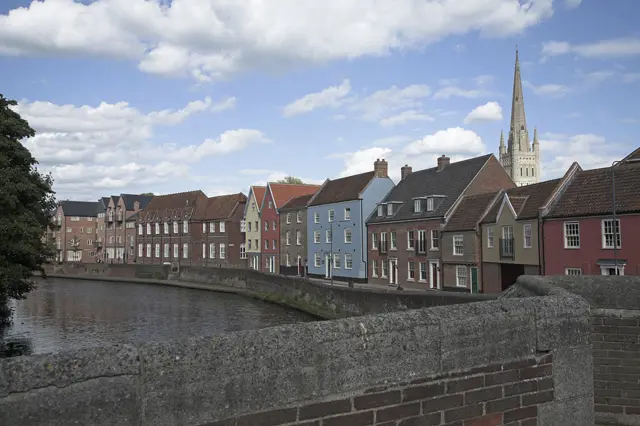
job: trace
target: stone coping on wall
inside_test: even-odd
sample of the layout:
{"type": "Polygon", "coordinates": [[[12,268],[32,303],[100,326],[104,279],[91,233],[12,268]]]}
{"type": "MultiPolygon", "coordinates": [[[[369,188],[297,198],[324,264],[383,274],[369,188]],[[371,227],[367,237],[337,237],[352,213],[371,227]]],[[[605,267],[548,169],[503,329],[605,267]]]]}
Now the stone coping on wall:
{"type": "MultiPolygon", "coordinates": [[[[553,353],[554,400],[545,404],[549,416],[558,413],[580,421],[593,417],[583,403],[593,399],[592,373],[584,356],[589,343],[589,306],[583,299],[565,294],[542,297],[516,298],[403,311],[326,321],[286,325],[256,330],[189,338],[147,345],[117,345],[0,360],[0,424],[47,425],[87,424],[194,425],[273,409],[348,397],[364,389],[405,383],[413,379],[473,370],[478,367],[553,353]],[[567,412],[567,407],[581,406],[578,413],[567,412]],[[590,376],[588,381],[581,380],[583,372],[590,376]]],[[[582,426],[588,423],[563,423],[582,426]]]]}

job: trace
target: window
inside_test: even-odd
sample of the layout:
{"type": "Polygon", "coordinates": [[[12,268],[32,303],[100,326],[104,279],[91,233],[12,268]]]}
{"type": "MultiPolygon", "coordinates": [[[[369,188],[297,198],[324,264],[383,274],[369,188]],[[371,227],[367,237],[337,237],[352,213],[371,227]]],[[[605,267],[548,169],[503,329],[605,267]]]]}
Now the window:
{"type": "Polygon", "coordinates": [[[415,201],[414,199],[414,213],[418,213],[421,212],[421,201],[420,199],[416,199],[415,201]]]}
{"type": "Polygon", "coordinates": [[[417,233],[417,252],[420,253],[425,253],[426,251],[426,231],[424,230],[418,230],[417,233]]]}
{"type": "Polygon", "coordinates": [[[272,249],[275,250],[277,249],[277,240],[275,239],[273,240],[272,241],[272,249]]]}
{"type": "Polygon", "coordinates": [[[415,262],[411,261],[409,261],[408,264],[408,280],[413,281],[415,280],[415,262]]]}
{"type": "Polygon", "coordinates": [[[345,208],[344,211],[344,220],[350,220],[351,218],[351,212],[350,208],[345,208]]]}
{"type": "Polygon", "coordinates": [[[260,222],[256,221],[254,222],[255,226],[254,228],[256,232],[259,231],[259,223],[260,222]]]}
{"type": "Polygon", "coordinates": [[[419,273],[420,273],[419,277],[419,281],[427,282],[427,263],[425,262],[420,262],[419,265],[419,273]]]}
{"type": "Polygon", "coordinates": [[[299,210],[296,214],[296,221],[297,223],[301,223],[302,221],[302,212],[300,211],[299,210]]]}
{"type": "Polygon", "coordinates": [[[320,213],[316,212],[315,214],[314,212],[314,223],[320,223],[320,213]]]}
{"type": "Polygon", "coordinates": [[[165,222],[164,225],[164,234],[167,235],[169,234],[169,226],[168,222],[165,222]]]}
{"type": "Polygon", "coordinates": [[[152,254],[151,252],[152,248],[151,250],[151,245],[149,242],[146,246],[146,257],[149,258],[150,258],[152,254]]]}
{"type": "Polygon", "coordinates": [[[206,243],[203,243],[202,246],[202,258],[205,259],[207,258],[207,247],[206,243]]]}
{"type": "Polygon", "coordinates": [[[269,230],[269,226],[268,221],[264,221],[264,230],[267,231],[269,230]]]}
{"type": "Polygon", "coordinates": [[[143,257],[143,244],[138,244],[138,257],[143,257]]]}
{"type": "Polygon", "coordinates": [[[173,258],[177,259],[179,256],[179,248],[178,244],[174,244],[173,247],[173,258]]]}
{"type": "Polygon", "coordinates": [[[188,226],[188,222],[189,221],[185,220],[183,222],[183,233],[186,234],[187,234],[189,229],[188,226]]]}
{"type": "Polygon", "coordinates": [[[216,247],[215,243],[210,243],[209,246],[209,258],[214,259],[215,259],[216,255],[216,247]]]}
{"type": "Polygon", "coordinates": [[[564,222],[564,232],[565,248],[580,248],[579,222],[564,222]]]}
{"type": "Polygon", "coordinates": [[[184,259],[188,259],[189,255],[189,248],[188,243],[183,243],[183,257],[184,259]]]}
{"type": "Polygon", "coordinates": [[[432,198],[427,198],[427,211],[433,211],[434,209],[434,199],[432,198]]]}
{"type": "Polygon", "coordinates": [[[344,255],[345,259],[345,269],[352,269],[353,267],[353,265],[352,254],[346,254],[344,255]]]}
{"type": "Polygon", "coordinates": [[[457,266],[456,269],[456,285],[459,287],[467,287],[467,267],[465,266],[457,266]]]}
{"type": "Polygon", "coordinates": [[[488,227],[487,230],[487,248],[494,248],[494,231],[493,227],[488,227]]]}
{"type": "Polygon", "coordinates": [[[387,278],[388,274],[388,262],[386,261],[381,261],[381,278],[387,278]]]}
{"type": "Polygon", "coordinates": [[[252,241],[253,240],[249,239],[247,241],[247,247],[250,251],[252,248],[252,241]]]}
{"type": "Polygon", "coordinates": [[[453,238],[453,254],[456,255],[464,255],[463,235],[454,235],[453,238]]]}
{"type": "Polygon", "coordinates": [[[273,204],[271,200],[269,200],[268,203],[268,208],[271,209],[273,208],[273,204]]]}
{"type": "Polygon", "coordinates": [[[291,266],[291,256],[289,252],[288,251],[285,255],[285,258],[286,266],[289,267],[291,266]]]}
{"type": "Polygon", "coordinates": [[[272,221],[272,229],[274,232],[277,228],[276,222],[277,223],[274,219],[274,221],[272,221]]]}
{"type": "Polygon", "coordinates": [[[374,250],[377,250],[378,248],[377,234],[376,233],[372,233],[371,236],[372,246],[370,247],[374,250]]]}
{"type": "Polygon", "coordinates": [[[285,238],[286,244],[287,246],[291,245],[291,233],[290,231],[286,231],[285,238]]]}
{"type": "Polygon", "coordinates": [[[314,243],[318,244],[319,242],[320,244],[320,231],[316,230],[314,232],[314,243]]]}
{"type": "Polygon", "coordinates": [[[298,245],[302,245],[302,235],[300,230],[296,230],[296,244],[298,245]]]}
{"type": "Polygon", "coordinates": [[[531,224],[524,224],[523,229],[524,244],[524,248],[531,248],[532,246],[532,228],[531,224]]]}
{"type": "Polygon", "coordinates": [[[215,233],[215,222],[209,222],[209,233],[215,233]]]}
{"type": "Polygon", "coordinates": [[[240,223],[240,229],[241,233],[245,233],[246,231],[246,222],[243,218],[240,223]]]}
{"type": "Polygon", "coordinates": [[[621,247],[621,243],[620,224],[619,219],[616,219],[615,226],[614,225],[614,219],[606,219],[602,221],[602,247],[605,249],[610,249],[614,248],[614,236],[615,234],[616,247],[619,248],[621,247]]]}
{"type": "Polygon", "coordinates": [[[250,232],[252,231],[251,222],[247,222],[246,224],[247,228],[247,231],[250,232]]]}
{"type": "Polygon", "coordinates": [[[412,250],[415,249],[414,238],[414,231],[408,231],[407,234],[407,248],[408,250],[412,250]]]}
{"type": "Polygon", "coordinates": [[[566,268],[565,271],[565,275],[575,276],[580,275],[582,275],[582,269],[580,268],[566,268]]]}
{"type": "Polygon", "coordinates": [[[334,254],[333,259],[333,268],[336,269],[340,269],[341,265],[341,259],[340,254],[334,254]]]}
{"type": "Polygon", "coordinates": [[[156,235],[160,235],[160,225],[157,221],[155,224],[155,233],[156,235]]]}
{"type": "Polygon", "coordinates": [[[393,204],[387,204],[387,215],[389,216],[393,215],[393,204]]]}
{"type": "Polygon", "coordinates": [[[144,225],[140,224],[138,226],[138,235],[143,235],[143,226],[144,225]]]}
{"type": "Polygon", "coordinates": [[[269,249],[268,239],[267,241],[265,238],[264,243],[264,247],[265,249],[269,249]]]}
{"type": "Polygon", "coordinates": [[[168,258],[169,258],[169,245],[168,243],[164,243],[163,252],[164,250],[163,257],[168,258]]]}
{"type": "Polygon", "coordinates": [[[254,245],[256,250],[260,249],[259,248],[259,246],[258,239],[254,239],[254,245]]]}
{"type": "Polygon", "coordinates": [[[146,233],[147,235],[151,235],[152,231],[151,230],[151,225],[152,224],[148,223],[146,225],[146,233]]]}
{"type": "Polygon", "coordinates": [[[291,223],[291,213],[286,213],[286,223],[289,224],[291,223]]]}
{"type": "Polygon", "coordinates": [[[331,209],[329,210],[328,211],[328,222],[333,222],[334,220],[334,211],[335,210],[331,209]]]}
{"type": "Polygon", "coordinates": [[[351,229],[348,229],[348,228],[344,230],[344,241],[346,244],[350,244],[352,241],[352,233],[351,229]]]}
{"type": "MultiPolygon", "coordinates": [[[[69,219],[72,221],[80,221],[80,217],[76,216],[73,216],[69,219]]],[[[113,216],[113,213],[111,213],[111,216],[113,216]]]]}
{"type": "Polygon", "coordinates": [[[331,243],[332,241],[332,235],[331,230],[326,230],[325,233],[325,237],[326,243],[331,243]]]}
{"type": "Polygon", "coordinates": [[[226,257],[226,246],[224,243],[220,243],[219,248],[219,258],[221,259],[225,259],[226,257]]]}
{"type": "Polygon", "coordinates": [[[430,231],[430,249],[435,251],[439,250],[439,231],[436,229],[434,229],[430,231]]]}
{"type": "Polygon", "coordinates": [[[72,228],[68,227],[67,229],[66,227],[66,232],[69,233],[73,232],[72,231],[72,228]]]}
{"type": "Polygon", "coordinates": [[[154,254],[156,258],[159,258],[160,256],[160,244],[158,243],[156,243],[154,249],[154,254]]]}
{"type": "Polygon", "coordinates": [[[377,208],[377,215],[378,217],[382,217],[383,215],[383,205],[378,205],[377,208]]]}
{"type": "Polygon", "coordinates": [[[173,221],[173,234],[178,234],[179,232],[178,222],[177,221],[173,221]]]}
{"type": "Polygon", "coordinates": [[[378,261],[376,260],[372,260],[372,267],[371,276],[373,277],[377,277],[378,275],[377,271],[378,267],[378,261]]]}
{"type": "Polygon", "coordinates": [[[242,243],[240,245],[240,257],[241,259],[245,259],[247,258],[246,253],[245,245],[246,244],[242,243]]]}
{"type": "Polygon", "coordinates": [[[314,253],[314,266],[318,268],[319,267],[321,266],[321,258],[320,253],[314,253]]]}
{"type": "Polygon", "coordinates": [[[397,244],[396,231],[391,231],[390,234],[390,249],[394,250],[397,249],[397,244]]]}

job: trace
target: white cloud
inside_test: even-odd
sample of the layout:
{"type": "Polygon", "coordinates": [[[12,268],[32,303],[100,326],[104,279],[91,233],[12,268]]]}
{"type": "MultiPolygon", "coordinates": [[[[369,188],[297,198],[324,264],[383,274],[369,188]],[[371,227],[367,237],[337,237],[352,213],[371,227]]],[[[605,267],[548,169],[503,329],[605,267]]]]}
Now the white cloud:
{"type": "Polygon", "coordinates": [[[503,117],[502,112],[502,108],[497,102],[488,102],[475,108],[468,114],[464,120],[464,123],[467,124],[477,122],[500,121],[503,117]]]}
{"type": "Polygon", "coordinates": [[[136,59],[142,72],[174,76],[190,76],[201,81],[221,79],[250,68],[279,68],[299,63],[314,63],[384,54],[396,50],[419,48],[448,36],[477,32],[485,36],[505,36],[517,34],[551,16],[553,12],[552,0],[539,0],[522,3],[511,0],[460,0],[455,2],[402,0],[329,0],[319,9],[314,2],[291,0],[242,2],[238,1],[190,0],[157,1],[135,0],[96,0],[86,4],[70,0],[33,1],[28,7],[17,8],[0,17],[0,53],[15,55],[89,55],[136,59]]]}
{"type": "Polygon", "coordinates": [[[438,90],[434,95],[434,99],[448,99],[454,97],[461,97],[471,99],[473,99],[490,96],[493,94],[491,92],[481,87],[473,89],[465,89],[458,87],[454,85],[449,85],[451,86],[446,86],[438,90]]]}
{"type": "Polygon", "coordinates": [[[238,129],[226,131],[216,138],[208,139],[197,145],[179,146],[175,144],[159,144],[154,137],[154,131],[159,126],[171,126],[179,124],[196,114],[218,112],[235,106],[235,98],[229,98],[217,103],[207,99],[191,102],[181,109],[169,109],[144,113],[125,102],[110,104],[104,102],[97,106],[57,105],[49,102],[35,101],[22,101],[14,108],[37,131],[36,136],[22,141],[39,162],[41,170],[52,173],[54,180],[54,189],[62,196],[94,199],[107,192],[117,193],[118,188],[145,191],[156,188],[158,184],[190,178],[191,165],[206,157],[228,154],[252,144],[270,142],[261,132],[251,129],[238,129]]]}
{"type": "Polygon", "coordinates": [[[338,86],[331,86],[319,92],[308,94],[286,105],[283,111],[284,117],[289,117],[300,114],[307,113],[319,108],[336,108],[342,105],[349,94],[351,90],[350,80],[346,79],[338,86]]]}
{"type": "Polygon", "coordinates": [[[409,122],[416,121],[433,121],[434,119],[428,115],[415,110],[407,110],[395,115],[385,118],[380,121],[380,126],[387,127],[405,124],[409,122]]]}
{"type": "Polygon", "coordinates": [[[582,1],[583,0],[565,0],[564,3],[565,3],[565,7],[569,9],[573,9],[578,7],[581,5],[582,1]]]}
{"type": "Polygon", "coordinates": [[[377,91],[361,99],[356,100],[349,106],[350,110],[358,113],[363,119],[371,121],[376,121],[397,111],[417,108],[422,106],[422,100],[431,94],[430,86],[416,84],[401,88],[394,85],[387,89],[377,91]]]}
{"type": "Polygon", "coordinates": [[[543,84],[538,86],[534,85],[527,81],[524,81],[523,85],[530,88],[536,95],[549,97],[556,98],[564,97],[571,92],[571,88],[565,85],[561,84],[543,84]]]}
{"type": "Polygon", "coordinates": [[[543,59],[553,56],[558,56],[572,53],[578,56],[589,58],[607,58],[635,56],[640,55],[640,38],[634,37],[626,37],[599,41],[593,43],[581,44],[575,45],[565,41],[551,41],[543,43],[541,55],[542,54],[543,59]]]}

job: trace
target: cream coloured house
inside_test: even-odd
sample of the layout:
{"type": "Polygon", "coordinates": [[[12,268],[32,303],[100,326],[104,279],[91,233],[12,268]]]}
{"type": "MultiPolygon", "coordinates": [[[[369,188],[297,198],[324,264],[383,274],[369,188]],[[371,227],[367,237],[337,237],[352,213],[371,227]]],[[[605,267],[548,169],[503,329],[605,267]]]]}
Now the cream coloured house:
{"type": "Polygon", "coordinates": [[[266,186],[252,186],[249,191],[248,200],[245,206],[244,219],[246,224],[245,243],[247,258],[247,266],[253,269],[260,270],[261,260],[261,229],[260,210],[266,191],[266,186]]]}

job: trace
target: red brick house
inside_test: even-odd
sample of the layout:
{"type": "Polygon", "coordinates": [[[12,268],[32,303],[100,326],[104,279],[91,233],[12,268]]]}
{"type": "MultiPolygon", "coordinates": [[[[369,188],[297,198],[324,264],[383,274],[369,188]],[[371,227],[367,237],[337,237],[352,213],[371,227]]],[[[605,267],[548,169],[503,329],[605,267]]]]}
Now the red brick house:
{"type": "Polygon", "coordinates": [[[290,200],[297,197],[305,195],[313,194],[321,187],[318,185],[273,183],[268,183],[260,210],[261,226],[261,235],[262,245],[261,247],[262,259],[261,271],[266,272],[279,274],[280,268],[280,231],[279,226],[280,222],[279,213],[279,208],[283,206],[290,200]]]}
{"type": "Polygon", "coordinates": [[[120,194],[122,195],[109,197],[107,203],[103,220],[104,224],[103,229],[99,237],[103,247],[102,252],[105,255],[103,260],[109,263],[133,263],[135,256],[136,220],[129,220],[132,216],[147,206],[154,196],[135,194],[120,194]]]}
{"type": "Polygon", "coordinates": [[[193,233],[202,223],[198,222],[194,223],[196,208],[202,204],[209,202],[206,196],[201,190],[158,196],[154,196],[147,206],[138,213],[136,240],[136,263],[149,264],[157,264],[170,263],[178,265],[191,265],[195,242],[193,233]]]}
{"type": "MultiPolygon", "coordinates": [[[[469,196],[494,192],[516,186],[494,155],[490,154],[453,163],[444,155],[437,160],[437,167],[414,172],[407,165],[401,169],[402,179],[379,204],[367,221],[369,282],[416,289],[442,289],[444,284],[440,248],[442,244],[441,230],[463,198],[469,196]]],[[[449,265],[450,271],[447,276],[455,275],[455,265],[449,265]]]]}
{"type": "Polygon", "coordinates": [[[98,202],[72,201],[63,201],[58,204],[52,226],[52,236],[56,249],[56,260],[61,261],[93,263],[97,262],[94,242],[96,238],[96,222],[99,206],[98,202]]]}
{"type": "Polygon", "coordinates": [[[192,237],[195,245],[192,251],[192,264],[214,267],[246,267],[245,234],[243,217],[247,197],[241,193],[225,195],[209,198],[198,205],[193,220],[192,237]]]}
{"type": "Polygon", "coordinates": [[[640,202],[640,150],[636,150],[616,166],[590,170],[578,170],[570,183],[543,219],[544,261],[544,275],[564,274],[569,275],[640,275],[640,202]],[[613,202],[613,175],[615,175],[615,193],[616,207],[614,221],[613,202]]]}

